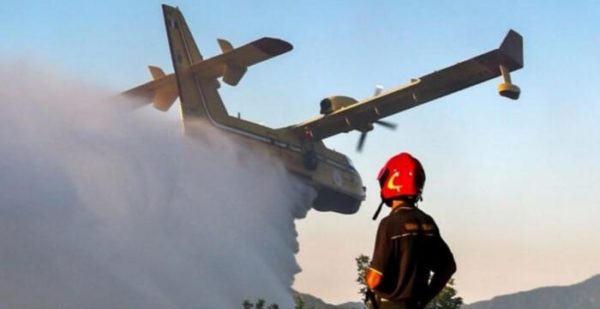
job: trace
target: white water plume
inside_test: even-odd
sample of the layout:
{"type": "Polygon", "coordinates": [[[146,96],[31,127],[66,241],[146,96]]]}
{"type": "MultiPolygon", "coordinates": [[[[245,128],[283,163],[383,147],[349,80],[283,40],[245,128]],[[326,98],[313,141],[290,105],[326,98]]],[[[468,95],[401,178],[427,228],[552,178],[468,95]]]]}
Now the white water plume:
{"type": "Polygon", "coordinates": [[[314,193],[288,174],[280,162],[263,154],[253,152],[206,125],[198,124],[207,133],[201,140],[183,136],[177,120],[130,112],[103,101],[108,95],[84,84],[63,78],[51,70],[22,61],[0,62],[0,250],[0,308],[242,308],[243,300],[267,299],[267,303],[278,303],[281,308],[292,308],[291,285],[299,269],[294,256],[298,249],[294,220],[305,216],[314,193]]]}

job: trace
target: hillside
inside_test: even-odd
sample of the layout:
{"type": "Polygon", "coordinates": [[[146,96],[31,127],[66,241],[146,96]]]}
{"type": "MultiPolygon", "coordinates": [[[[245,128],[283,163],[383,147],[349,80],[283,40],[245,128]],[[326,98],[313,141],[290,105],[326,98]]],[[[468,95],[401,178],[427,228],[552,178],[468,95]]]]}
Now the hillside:
{"type": "Polygon", "coordinates": [[[322,300],[316,297],[309,294],[299,293],[295,293],[300,296],[304,302],[304,309],[365,309],[363,303],[357,302],[350,302],[338,305],[334,305],[326,303],[322,300]]]}
{"type": "Polygon", "coordinates": [[[463,306],[464,309],[600,309],[600,274],[580,283],[568,286],[545,287],[523,292],[495,297],[488,301],[483,301],[463,306]]]}
{"type": "MultiPolygon", "coordinates": [[[[494,297],[491,300],[478,302],[471,304],[462,306],[463,309],[600,309],[600,274],[580,283],[568,286],[564,286],[544,287],[522,292],[494,297]]],[[[304,309],[364,309],[364,305],[359,302],[340,304],[342,305],[334,305],[326,303],[322,300],[309,294],[297,293],[304,300],[304,309]]]]}

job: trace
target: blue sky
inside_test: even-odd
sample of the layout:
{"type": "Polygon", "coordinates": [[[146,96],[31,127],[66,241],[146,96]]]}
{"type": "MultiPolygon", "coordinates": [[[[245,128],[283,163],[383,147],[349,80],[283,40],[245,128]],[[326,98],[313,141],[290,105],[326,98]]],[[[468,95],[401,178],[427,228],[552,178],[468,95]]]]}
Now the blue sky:
{"type": "MultiPolygon", "coordinates": [[[[216,38],[223,37],[238,46],[263,36],[283,38],[294,45],[294,51],[251,68],[238,87],[223,86],[221,92],[230,113],[240,112],[243,117],[275,127],[297,123],[318,113],[319,101],[328,95],[348,95],[360,99],[371,95],[376,84],[389,88],[497,47],[508,30],[515,29],[524,36],[525,68],[513,74],[513,79],[522,89],[522,97],[514,103],[496,94],[497,79],[389,118],[399,126],[395,132],[379,129],[370,133],[363,154],[354,152],[358,133],[341,134],[326,141],[329,146],[349,155],[362,175],[370,193],[361,211],[352,217],[312,212],[299,226],[301,252],[298,257],[304,272],[298,276],[296,287],[334,302],[356,299],[353,258],[360,253],[371,253],[376,224],[369,219],[377,203],[376,173],[389,156],[401,151],[410,151],[422,160],[428,173],[423,209],[435,217],[458,259],[457,290],[470,301],[539,286],[574,283],[600,272],[599,194],[596,186],[600,184],[600,110],[598,93],[600,64],[600,3],[596,1],[553,2],[541,1],[260,1],[207,1],[171,2],[181,8],[205,58],[219,53],[216,38]]],[[[74,3],[70,1],[15,1],[3,4],[4,16],[0,23],[4,38],[0,50],[2,58],[35,58],[64,72],[117,92],[149,80],[146,64],[154,64],[172,72],[159,1],[114,1],[74,3]]]]}

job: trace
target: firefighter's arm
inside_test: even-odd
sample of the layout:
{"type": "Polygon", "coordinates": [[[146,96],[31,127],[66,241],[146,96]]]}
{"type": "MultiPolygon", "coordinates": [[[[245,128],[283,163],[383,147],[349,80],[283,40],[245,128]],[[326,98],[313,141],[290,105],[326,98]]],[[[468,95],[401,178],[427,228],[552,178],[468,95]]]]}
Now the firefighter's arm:
{"type": "Polygon", "coordinates": [[[443,271],[438,271],[434,273],[431,279],[427,295],[426,296],[425,303],[429,303],[438,293],[440,293],[449,281],[456,270],[456,266],[453,260],[452,263],[447,266],[443,271]]]}
{"type": "Polygon", "coordinates": [[[379,285],[381,281],[382,275],[381,273],[371,268],[368,268],[365,275],[365,281],[369,289],[373,290],[379,285]]]}
{"type": "Polygon", "coordinates": [[[365,274],[365,281],[369,289],[373,290],[382,282],[383,272],[386,268],[389,258],[390,251],[389,244],[389,238],[386,234],[386,230],[385,225],[387,221],[384,218],[380,223],[378,228],[375,245],[372,261],[365,274]]]}
{"type": "Polygon", "coordinates": [[[449,248],[445,242],[439,237],[439,241],[437,245],[437,252],[438,260],[433,270],[433,275],[431,279],[427,293],[424,300],[425,304],[430,302],[437,294],[441,292],[456,271],[456,264],[453,256],[449,248]]]}

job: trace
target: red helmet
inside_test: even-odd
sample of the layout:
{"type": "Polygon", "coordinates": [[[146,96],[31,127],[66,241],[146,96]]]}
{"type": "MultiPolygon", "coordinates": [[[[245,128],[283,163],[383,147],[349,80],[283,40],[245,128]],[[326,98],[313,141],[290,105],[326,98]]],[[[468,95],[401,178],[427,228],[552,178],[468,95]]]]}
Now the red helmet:
{"type": "Polygon", "coordinates": [[[382,200],[387,201],[403,197],[411,197],[418,198],[421,196],[425,181],[425,172],[420,162],[408,153],[400,153],[389,160],[381,170],[378,177],[381,195],[382,200]]]}

